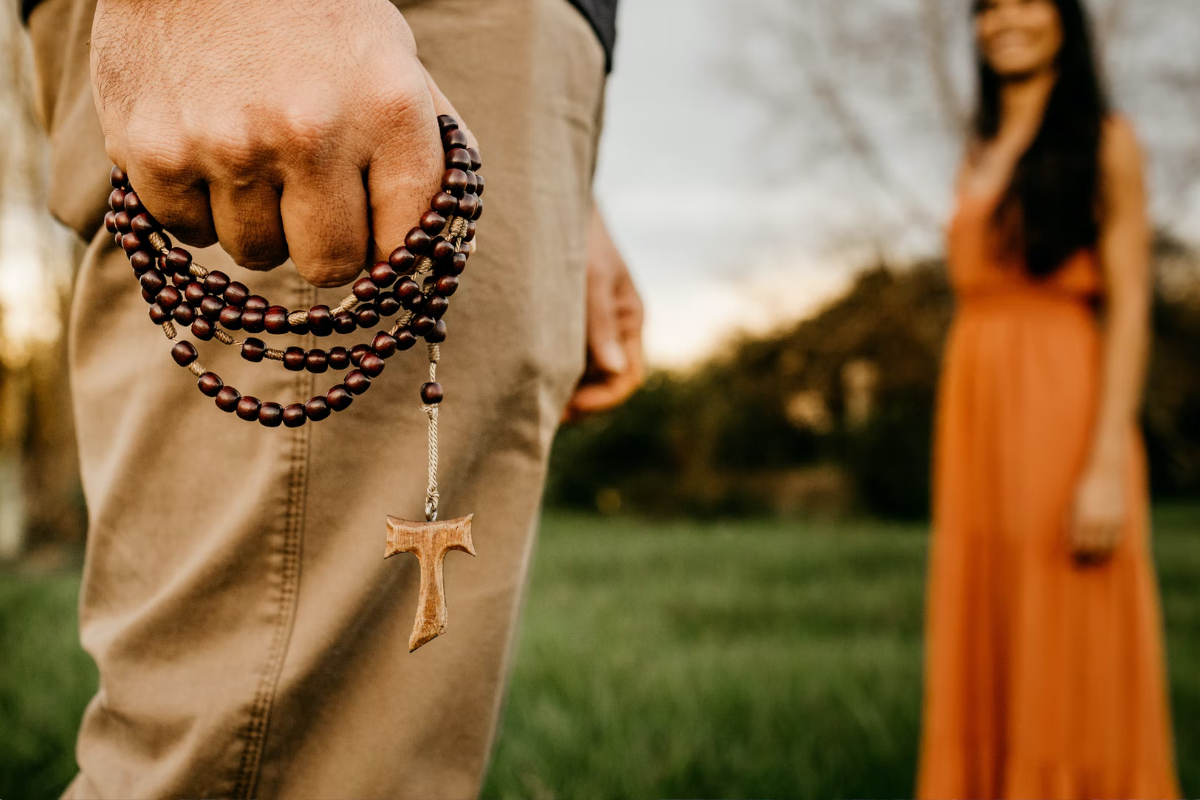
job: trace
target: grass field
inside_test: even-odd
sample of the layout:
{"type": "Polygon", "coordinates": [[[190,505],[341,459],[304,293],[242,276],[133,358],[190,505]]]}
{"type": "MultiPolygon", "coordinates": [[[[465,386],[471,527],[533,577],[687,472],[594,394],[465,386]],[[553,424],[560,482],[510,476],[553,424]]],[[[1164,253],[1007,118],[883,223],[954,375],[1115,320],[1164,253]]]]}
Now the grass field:
{"type": "MultiPolygon", "coordinates": [[[[512,686],[484,797],[517,798],[790,797],[909,797],[912,793],[919,716],[921,616],[926,536],[921,527],[868,523],[648,523],[631,520],[551,516],[544,523],[512,686]]],[[[75,577],[10,572],[0,575],[0,798],[52,797],[71,775],[73,730],[96,679],[92,668],[75,643],[75,577]]],[[[1186,796],[1200,794],[1200,506],[1171,506],[1156,513],[1156,545],[1168,629],[1178,753],[1186,796]]]]}

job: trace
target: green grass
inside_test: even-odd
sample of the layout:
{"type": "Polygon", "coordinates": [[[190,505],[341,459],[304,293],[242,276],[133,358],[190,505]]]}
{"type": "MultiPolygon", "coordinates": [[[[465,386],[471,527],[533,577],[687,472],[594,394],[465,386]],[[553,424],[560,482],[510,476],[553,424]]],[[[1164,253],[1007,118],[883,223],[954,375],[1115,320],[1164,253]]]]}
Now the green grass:
{"type": "MultiPolygon", "coordinates": [[[[493,763],[482,794],[502,798],[799,797],[907,797],[912,795],[919,716],[920,645],[926,537],[923,527],[864,522],[651,523],[550,514],[545,521],[508,701],[493,763]]],[[[75,642],[75,578],[7,573],[0,576],[0,797],[49,798],[71,777],[73,730],[95,683],[94,670],[75,642]]],[[[1200,505],[1161,507],[1156,516],[1156,543],[1168,630],[1177,746],[1186,795],[1200,794],[1200,610],[1200,505]]]]}

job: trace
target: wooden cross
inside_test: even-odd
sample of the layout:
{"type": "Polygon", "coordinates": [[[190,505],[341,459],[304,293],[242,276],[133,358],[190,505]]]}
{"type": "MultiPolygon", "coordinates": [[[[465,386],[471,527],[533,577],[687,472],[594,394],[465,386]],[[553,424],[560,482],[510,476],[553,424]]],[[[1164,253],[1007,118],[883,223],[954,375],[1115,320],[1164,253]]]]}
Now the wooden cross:
{"type": "Polygon", "coordinates": [[[472,514],[455,520],[417,523],[387,516],[388,533],[384,559],[405,552],[416,554],[420,564],[421,574],[417,614],[409,642],[410,653],[445,632],[448,616],[443,577],[443,559],[449,551],[456,550],[475,555],[471,535],[472,514]]]}

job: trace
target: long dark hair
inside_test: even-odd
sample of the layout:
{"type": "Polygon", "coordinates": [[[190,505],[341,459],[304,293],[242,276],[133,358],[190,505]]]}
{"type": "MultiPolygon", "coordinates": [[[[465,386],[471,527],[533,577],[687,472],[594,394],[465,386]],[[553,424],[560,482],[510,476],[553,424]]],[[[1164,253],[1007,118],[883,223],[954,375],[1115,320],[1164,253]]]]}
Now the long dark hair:
{"type": "MultiPolygon", "coordinates": [[[[1110,107],[1096,64],[1087,14],[1080,0],[1052,0],[1061,18],[1063,41],[1057,60],[1058,77],[1047,104],[1039,132],[1018,163],[1011,184],[997,213],[999,219],[1019,219],[1021,224],[1001,226],[1012,235],[1008,243],[1014,252],[1023,252],[1028,271],[1037,277],[1052,274],[1076,251],[1097,245],[1101,205],[1100,148],[1104,122],[1110,107]]],[[[991,141],[1000,129],[1002,80],[979,53],[979,98],[974,124],[976,137],[982,142],[991,141]]],[[[985,0],[975,0],[973,12],[977,15],[986,8],[985,0]]]]}

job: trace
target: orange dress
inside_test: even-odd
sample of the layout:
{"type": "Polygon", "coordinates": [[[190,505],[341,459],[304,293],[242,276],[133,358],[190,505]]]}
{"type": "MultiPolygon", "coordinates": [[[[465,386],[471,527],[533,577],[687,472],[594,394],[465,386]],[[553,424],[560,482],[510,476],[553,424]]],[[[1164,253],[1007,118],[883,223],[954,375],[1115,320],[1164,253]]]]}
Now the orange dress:
{"type": "Polygon", "coordinates": [[[1069,551],[1065,525],[1088,450],[1100,394],[1102,343],[1093,308],[1103,289],[1096,254],[1082,251],[1049,278],[1035,282],[1018,263],[999,258],[992,223],[994,204],[966,196],[949,230],[949,262],[959,306],[945,353],[937,419],[934,476],[934,525],[928,594],[924,714],[918,793],[921,798],[1177,798],[1156,583],[1149,551],[1148,499],[1142,443],[1135,428],[1128,432],[1136,453],[1128,474],[1129,519],[1116,555],[1102,566],[1076,566],[1069,551]]]}

